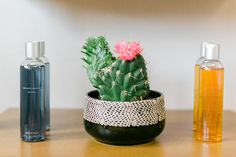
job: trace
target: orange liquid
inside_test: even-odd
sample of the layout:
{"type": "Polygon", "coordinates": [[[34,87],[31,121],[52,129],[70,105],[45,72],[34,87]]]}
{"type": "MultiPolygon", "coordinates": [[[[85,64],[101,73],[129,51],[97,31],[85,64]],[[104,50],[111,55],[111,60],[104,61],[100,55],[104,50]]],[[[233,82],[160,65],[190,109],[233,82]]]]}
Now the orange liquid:
{"type": "Polygon", "coordinates": [[[198,106],[199,100],[198,102],[199,94],[199,66],[197,63],[195,66],[195,71],[194,86],[194,102],[193,117],[193,131],[196,131],[197,125],[197,116],[198,106]]]}
{"type": "Polygon", "coordinates": [[[224,69],[212,69],[208,70],[204,69],[200,69],[200,80],[199,84],[200,86],[199,101],[197,119],[197,136],[198,140],[206,142],[218,142],[222,141],[222,121],[223,99],[224,77],[224,69]]]}

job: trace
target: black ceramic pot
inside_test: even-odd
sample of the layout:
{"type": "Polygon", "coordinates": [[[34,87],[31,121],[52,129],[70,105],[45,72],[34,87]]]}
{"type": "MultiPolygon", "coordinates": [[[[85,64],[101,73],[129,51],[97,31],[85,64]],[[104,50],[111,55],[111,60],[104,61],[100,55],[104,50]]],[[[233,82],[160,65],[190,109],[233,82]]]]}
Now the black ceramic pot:
{"type": "Polygon", "coordinates": [[[85,107],[84,112],[84,125],[87,132],[98,141],[103,143],[117,145],[129,145],[140,144],[152,141],[156,137],[163,131],[165,124],[165,118],[164,97],[162,93],[154,91],[149,91],[149,99],[145,100],[138,101],[132,102],[117,102],[105,101],[99,100],[99,95],[98,91],[92,91],[88,93],[88,102],[85,107]],[[118,107],[118,110],[116,107],[118,105],[124,105],[123,110],[128,110],[130,111],[120,111],[118,107]],[[128,116],[124,117],[125,113],[133,113],[128,116]],[[134,107],[135,104],[138,107],[134,107]],[[129,122],[130,118],[132,120],[129,122]],[[116,108],[115,110],[112,108],[116,108]],[[130,110],[133,109],[132,112],[130,110]]]}

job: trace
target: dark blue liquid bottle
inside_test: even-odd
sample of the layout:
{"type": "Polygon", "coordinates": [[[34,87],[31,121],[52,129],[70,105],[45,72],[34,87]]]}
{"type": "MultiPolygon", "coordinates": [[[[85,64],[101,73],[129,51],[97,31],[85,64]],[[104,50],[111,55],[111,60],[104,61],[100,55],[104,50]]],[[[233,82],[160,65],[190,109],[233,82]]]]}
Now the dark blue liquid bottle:
{"type": "Polygon", "coordinates": [[[21,112],[20,116],[21,122],[21,136],[24,141],[40,141],[45,139],[45,120],[44,99],[44,76],[45,66],[42,65],[37,67],[32,67],[28,69],[23,66],[20,67],[20,71],[21,87],[21,107],[20,105],[21,112]]]}
{"type": "Polygon", "coordinates": [[[31,46],[26,53],[27,58],[24,63],[20,66],[20,119],[21,137],[23,141],[33,142],[45,140],[45,65],[42,61],[37,58],[38,54],[36,49],[33,47],[32,49],[32,45],[35,46],[35,45],[31,43],[31,46]]]}
{"type": "Polygon", "coordinates": [[[40,46],[40,59],[45,65],[45,125],[46,125],[45,127],[48,132],[50,129],[50,65],[49,61],[45,56],[45,42],[43,41],[41,41],[39,42],[40,46]]]}

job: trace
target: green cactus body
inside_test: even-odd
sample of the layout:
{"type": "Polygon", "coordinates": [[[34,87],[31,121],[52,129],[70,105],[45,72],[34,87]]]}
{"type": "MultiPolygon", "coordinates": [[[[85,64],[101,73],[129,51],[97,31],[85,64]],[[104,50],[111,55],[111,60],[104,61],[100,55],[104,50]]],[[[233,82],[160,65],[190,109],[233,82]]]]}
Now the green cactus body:
{"type": "Polygon", "coordinates": [[[116,59],[116,61],[112,64],[111,69],[111,70],[104,73],[105,80],[110,80],[109,83],[100,84],[99,94],[100,94],[101,99],[105,100],[114,101],[131,101],[140,100],[144,98],[145,98],[148,93],[149,89],[149,85],[147,75],[146,69],[145,62],[142,56],[140,55],[132,61],[128,61],[116,59]]]}
{"type": "Polygon", "coordinates": [[[89,79],[94,87],[97,88],[104,81],[101,81],[101,78],[103,74],[101,74],[101,69],[107,68],[108,67],[113,63],[115,59],[112,55],[109,49],[108,44],[105,39],[105,38],[101,36],[97,38],[89,38],[83,47],[83,50],[80,52],[84,53],[85,57],[83,59],[84,61],[87,65],[87,72],[89,79]]]}
{"type": "Polygon", "coordinates": [[[112,101],[134,101],[144,99],[147,95],[149,91],[149,86],[145,62],[144,58],[140,55],[136,56],[134,60],[130,61],[115,59],[112,55],[109,50],[108,45],[104,37],[99,37],[95,39],[94,38],[90,38],[85,45],[83,53],[84,53],[86,58],[82,59],[87,63],[87,70],[89,78],[94,87],[98,89],[101,100],[112,101]]]}

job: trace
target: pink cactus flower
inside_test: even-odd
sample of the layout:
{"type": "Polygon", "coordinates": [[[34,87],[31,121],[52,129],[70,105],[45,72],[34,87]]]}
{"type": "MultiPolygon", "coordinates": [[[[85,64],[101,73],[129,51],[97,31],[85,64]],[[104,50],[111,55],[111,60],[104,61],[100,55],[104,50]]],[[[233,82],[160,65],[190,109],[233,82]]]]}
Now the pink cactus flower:
{"type": "Polygon", "coordinates": [[[136,42],[128,42],[122,41],[120,42],[115,45],[115,50],[113,50],[117,53],[118,53],[120,59],[123,60],[127,60],[132,61],[135,57],[141,53],[142,49],[140,43],[136,42]]]}

